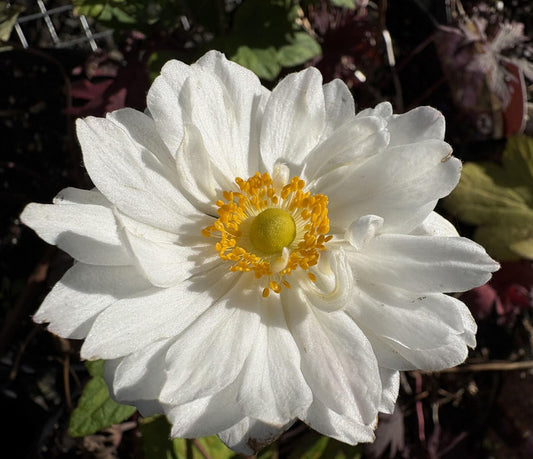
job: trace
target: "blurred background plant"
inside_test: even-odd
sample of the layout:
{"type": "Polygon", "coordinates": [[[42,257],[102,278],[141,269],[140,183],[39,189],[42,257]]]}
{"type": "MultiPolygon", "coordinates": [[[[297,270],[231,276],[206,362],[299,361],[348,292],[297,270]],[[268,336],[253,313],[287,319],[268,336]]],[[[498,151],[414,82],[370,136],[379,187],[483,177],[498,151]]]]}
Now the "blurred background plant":
{"type": "Polygon", "coordinates": [[[53,247],[47,247],[17,220],[23,206],[30,201],[47,202],[64,186],[90,187],[72,125],[78,116],[99,115],[126,106],[144,110],[147,87],[167,60],[173,58],[191,63],[209,49],[216,49],[255,72],[269,88],[283,75],[310,65],[318,66],[326,81],[340,77],[351,88],[359,110],[389,99],[398,113],[425,104],[439,108],[447,118],[447,139],[465,164],[461,183],[438,209],[459,226],[461,233],[482,242],[503,267],[488,284],[461,295],[479,323],[478,346],[464,366],[439,373],[408,372],[403,374],[400,397],[394,414],[381,418],[374,445],[349,447],[311,432],[306,426],[299,423],[261,454],[260,458],[357,458],[361,457],[418,458],[533,458],[533,268],[533,125],[531,121],[533,85],[533,5],[530,0],[406,0],[402,1],[336,0],[20,0],[0,2],[0,355],[0,404],[10,423],[0,429],[3,457],[229,458],[234,456],[215,438],[168,441],[169,426],[163,417],[142,419],[131,409],[110,401],[98,362],[86,367],[78,358],[79,343],[53,336],[31,322],[31,316],[54,283],[73,262],[53,247]]]}

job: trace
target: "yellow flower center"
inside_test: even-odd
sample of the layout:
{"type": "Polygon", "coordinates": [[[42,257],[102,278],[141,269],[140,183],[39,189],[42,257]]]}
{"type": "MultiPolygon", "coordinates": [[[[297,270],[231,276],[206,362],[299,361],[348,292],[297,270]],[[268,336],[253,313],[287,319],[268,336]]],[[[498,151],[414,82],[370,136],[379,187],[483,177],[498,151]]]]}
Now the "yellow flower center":
{"type": "Polygon", "coordinates": [[[290,213],[285,210],[278,208],[268,208],[255,217],[253,219],[250,229],[249,237],[252,244],[258,251],[269,255],[281,253],[282,249],[290,245],[296,237],[296,225],[290,213]]]}
{"type": "MultiPolygon", "coordinates": [[[[313,195],[308,191],[304,191],[305,182],[298,177],[293,177],[288,183],[284,183],[280,173],[273,180],[268,173],[257,173],[246,180],[239,178],[234,179],[240,191],[223,191],[224,200],[216,201],[219,218],[211,225],[201,230],[204,236],[211,237],[218,233],[221,239],[214,245],[221,259],[231,261],[230,272],[253,272],[257,279],[267,277],[262,296],[267,297],[271,291],[280,294],[282,287],[291,288],[287,278],[294,270],[301,269],[307,271],[318,262],[320,252],[326,249],[325,245],[333,236],[325,236],[329,231],[329,223],[327,207],[328,200],[326,196],[319,194],[313,195]]],[[[317,280],[312,273],[308,271],[308,276],[313,281],[317,280]]]]}

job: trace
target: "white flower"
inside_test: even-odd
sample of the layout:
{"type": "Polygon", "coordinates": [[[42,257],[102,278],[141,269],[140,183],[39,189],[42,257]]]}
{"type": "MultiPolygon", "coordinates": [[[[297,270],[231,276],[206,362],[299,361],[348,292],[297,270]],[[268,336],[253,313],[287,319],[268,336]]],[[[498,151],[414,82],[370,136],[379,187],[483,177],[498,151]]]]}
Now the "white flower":
{"type": "Polygon", "coordinates": [[[388,102],[354,116],[354,102],[348,89],[339,79],[322,86],[321,74],[313,67],[288,76],[270,93],[252,73],[212,51],[190,66],[171,60],[149,90],[147,113],[123,108],[102,119],[90,117],[77,123],[86,168],[96,187],[90,191],[68,188],[60,192],[53,205],[29,204],[21,218],[45,240],[68,252],[77,261],[44,301],[33,320],[50,323],[49,330],[66,338],[85,339],[80,355],[87,359],[106,359],[106,379],[116,400],[134,405],[145,415],[164,412],[171,422],[173,437],[197,437],[217,433],[232,449],[251,454],[300,419],[319,432],[351,444],[372,441],[378,411],[391,413],[397,396],[400,370],[445,368],[462,362],[475,342],[476,325],[464,304],[443,292],[463,291],[484,283],[498,266],[475,242],[459,237],[452,225],[433,211],[438,199],[447,195],[458,182],[461,165],[443,140],[445,124],[441,113],[426,106],[395,117],[388,102]]]}

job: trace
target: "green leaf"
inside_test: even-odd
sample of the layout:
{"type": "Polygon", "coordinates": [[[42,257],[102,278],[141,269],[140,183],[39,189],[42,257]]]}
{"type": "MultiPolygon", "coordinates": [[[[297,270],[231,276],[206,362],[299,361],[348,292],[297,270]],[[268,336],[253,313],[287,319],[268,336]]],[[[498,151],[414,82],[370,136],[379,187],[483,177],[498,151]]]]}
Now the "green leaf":
{"type": "Polygon", "coordinates": [[[139,427],[142,437],[142,447],[145,458],[154,459],[204,459],[205,455],[199,450],[201,449],[209,456],[213,458],[228,459],[236,459],[240,457],[229,449],[215,436],[200,438],[195,440],[175,439],[170,439],[171,428],[167,420],[164,416],[153,416],[153,417],[142,419],[139,427]]]}
{"type": "Polygon", "coordinates": [[[142,449],[145,458],[156,459],[173,459],[178,457],[177,452],[175,451],[173,442],[170,438],[170,425],[164,416],[152,416],[154,417],[145,418],[140,421],[139,430],[142,436],[142,449]]]}
{"type": "Polygon", "coordinates": [[[289,459],[361,459],[361,450],[359,446],[353,446],[342,443],[334,439],[321,435],[314,431],[309,431],[303,438],[299,440],[298,444],[290,454],[289,459]]]}
{"type": "Polygon", "coordinates": [[[74,11],[76,15],[84,15],[92,17],[96,19],[103,24],[110,26],[115,26],[120,27],[122,24],[130,26],[136,24],[136,15],[137,11],[145,8],[137,2],[131,2],[129,5],[122,0],[72,0],[75,7],[74,11]]]}
{"type": "Polygon", "coordinates": [[[474,236],[476,241],[482,244],[492,256],[500,260],[513,260],[521,257],[533,258],[533,252],[530,241],[533,237],[533,139],[525,136],[514,136],[509,139],[502,157],[502,165],[491,162],[469,163],[464,165],[460,183],[450,196],[444,200],[444,206],[453,215],[467,223],[478,226],[474,236]]]}
{"type": "Polygon", "coordinates": [[[223,51],[231,59],[255,72],[259,77],[269,80],[274,80],[279,74],[283,67],[291,67],[302,64],[320,54],[321,50],[320,46],[313,37],[301,29],[299,18],[301,14],[300,6],[289,0],[246,0],[236,9],[232,28],[226,36],[218,37],[209,43],[209,47],[223,51]]]}
{"type": "Polygon", "coordinates": [[[279,49],[277,59],[280,65],[284,67],[292,67],[303,63],[321,54],[322,50],[318,42],[306,32],[295,32],[294,34],[287,37],[288,45],[283,46],[279,49]]]}
{"type": "Polygon", "coordinates": [[[16,22],[19,15],[24,9],[24,7],[16,5],[12,5],[8,6],[6,2],[0,2],[0,42],[7,42],[9,39],[16,22]]]}
{"type": "Polygon", "coordinates": [[[96,361],[94,362],[87,362],[87,367],[92,377],[87,384],[80,398],[77,406],[71,416],[69,426],[69,434],[74,437],[79,437],[92,434],[110,426],[121,422],[133,415],[136,411],[135,407],[118,404],[110,398],[108,389],[103,377],[104,361],[96,361]]]}
{"type": "MultiPolygon", "coordinates": [[[[533,259],[533,237],[529,237],[529,238],[521,240],[517,242],[513,242],[510,246],[512,251],[519,255],[523,258],[533,259]]],[[[528,235],[533,236],[533,231],[530,231],[528,235]]]]}
{"type": "Polygon", "coordinates": [[[335,6],[339,7],[343,7],[351,9],[354,9],[355,7],[355,0],[331,0],[331,3],[335,6]]]}
{"type": "Polygon", "coordinates": [[[251,70],[259,77],[269,80],[275,79],[279,74],[281,70],[281,66],[278,61],[276,49],[273,47],[269,47],[264,49],[258,48],[251,48],[247,46],[240,46],[235,54],[231,55],[230,59],[251,70]]]}
{"type": "Polygon", "coordinates": [[[116,29],[139,30],[151,35],[157,28],[153,25],[158,24],[159,28],[164,30],[169,33],[181,23],[176,19],[183,13],[181,1],[171,0],[160,0],[156,2],[148,2],[145,0],[72,0],[74,7],[74,12],[78,15],[84,15],[91,16],[104,25],[116,29]]]}
{"type": "Polygon", "coordinates": [[[104,360],[96,360],[94,361],[87,361],[86,360],[85,365],[90,375],[94,377],[103,377],[104,374],[105,362],[104,360]]]}

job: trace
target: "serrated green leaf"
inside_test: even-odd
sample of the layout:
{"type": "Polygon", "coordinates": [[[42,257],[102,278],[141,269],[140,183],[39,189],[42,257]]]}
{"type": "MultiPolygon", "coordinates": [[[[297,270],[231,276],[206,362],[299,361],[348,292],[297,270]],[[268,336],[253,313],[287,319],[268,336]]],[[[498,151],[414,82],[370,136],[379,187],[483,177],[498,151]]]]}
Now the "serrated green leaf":
{"type": "Polygon", "coordinates": [[[492,256],[502,261],[516,259],[520,257],[533,258],[529,240],[533,235],[533,139],[525,136],[514,136],[509,139],[502,157],[502,165],[491,162],[469,163],[464,165],[460,183],[450,196],[444,200],[444,206],[450,213],[466,223],[479,226],[474,236],[476,241],[482,244],[492,256]]]}
{"type": "Polygon", "coordinates": [[[79,437],[92,434],[110,426],[121,422],[133,415],[136,411],[135,407],[118,404],[110,398],[108,388],[102,376],[104,361],[87,362],[88,369],[92,377],[87,384],[78,402],[77,406],[72,413],[69,425],[69,434],[74,437],[79,437]]]}

